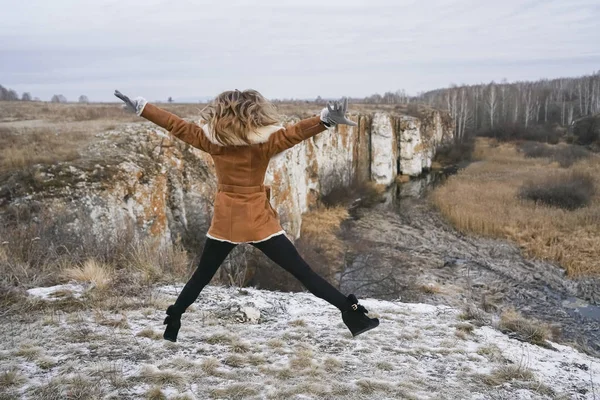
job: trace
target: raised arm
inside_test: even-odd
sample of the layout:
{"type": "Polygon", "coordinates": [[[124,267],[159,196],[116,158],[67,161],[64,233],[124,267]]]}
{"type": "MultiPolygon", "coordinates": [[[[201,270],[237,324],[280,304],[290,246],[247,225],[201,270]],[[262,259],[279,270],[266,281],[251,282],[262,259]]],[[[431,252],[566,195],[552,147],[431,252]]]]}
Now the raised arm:
{"type": "Polygon", "coordinates": [[[304,140],[324,131],[327,128],[340,124],[345,124],[355,126],[357,124],[346,118],[345,115],[347,108],[348,100],[345,99],[341,102],[328,103],[326,108],[322,110],[320,116],[315,117],[303,120],[282,130],[278,131],[269,137],[268,145],[269,147],[269,155],[272,156],[292,147],[304,140]]]}
{"type": "Polygon", "coordinates": [[[267,143],[268,147],[268,152],[270,157],[292,147],[301,142],[324,131],[328,126],[317,116],[312,118],[306,119],[278,131],[271,135],[267,143]]]}
{"type": "Polygon", "coordinates": [[[127,96],[123,95],[118,91],[115,91],[115,95],[125,102],[125,107],[128,111],[133,112],[144,118],[169,131],[172,135],[194,147],[209,153],[214,145],[207,138],[201,127],[193,123],[185,121],[179,117],[167,111],[148,103],[145,99],[139,97],[134,100],[130,100],[127,96]]]}

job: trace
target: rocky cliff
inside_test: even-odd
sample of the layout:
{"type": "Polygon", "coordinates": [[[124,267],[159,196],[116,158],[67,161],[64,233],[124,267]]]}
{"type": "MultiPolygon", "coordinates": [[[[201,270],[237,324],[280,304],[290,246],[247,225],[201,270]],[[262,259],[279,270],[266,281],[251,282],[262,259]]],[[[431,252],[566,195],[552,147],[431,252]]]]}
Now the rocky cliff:
{"type": "MultiPolygon", "coordinates": [[[[212,210],[212,199],[216,187],[212,162],[209,156],[178,141],[150,123],[128,124],[96,135],[98,140],[90,145],[79,162],[34,167],[28,182],[9,181],[0,194],[0,206],[35,202],[54,214],[59,210],[67,215],[64,226],[75,230],[89,227],[101,235],[128,227],[138,235],[151,235],[167,242],[180,237],[202,237],[208,226],[212,210]]],[[[284,228],[292,236],[299,237],[303,213],[315,204],[319,195],[326,194],[334,187],[348,184],[354,180],[371,180],[379,184],[390,185],[398,174],[419,175],[430,166],[437,146],[453,138],[452,125],[447,116],[437,111],[430,111],[421,118],[377,112],[353,117],[359,124],[355,127],[341,126],[323,133],[283,153],[272,160],[265,182],[272,186],[272,202],[281,216],[284,228]]]]}

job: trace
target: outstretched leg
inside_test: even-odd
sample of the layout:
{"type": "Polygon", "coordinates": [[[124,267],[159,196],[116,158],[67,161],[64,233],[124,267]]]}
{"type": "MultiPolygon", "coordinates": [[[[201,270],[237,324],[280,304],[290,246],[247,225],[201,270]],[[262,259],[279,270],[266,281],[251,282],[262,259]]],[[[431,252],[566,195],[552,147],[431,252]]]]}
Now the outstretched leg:
{"type": "Polygon", "coordinates": [[[164,322],[167,326],[163,337],[168,340],[175,341],[180,327],[180,317],[185,311],[198,297],[203,288],[208,284],[220,266],[227,256],[236,245],[228,242],[223,242],[213,239],[207,238],[198,267],[180,293],[175,303],[167,308],[167,317],[164,322]]]}
{"type": "Polygon", "coordinates": [[[312,270],[308,264],[304,261],[297,251],[295,247],[283,233],[266,241],[252,244],[272,260],[292,274],[296,278],[312,293],[316,296],[325,300],[339,309],[342,313],[342,317],[344,322],[354,337],[378,326],[380,321],[376,318],[369,318],[366,314],[369,312],[361,305],[353,294],[346,297],[327,281],[312,270]]]}
{"type": "Polygon", "coordinates": [[[314,295],[325,300],[342,311],[346,310],[349,306],[347,299],[341,292],[323,278],[313,271],[307,263],[302,258],[295,247],[285,235],[281,234],[263,242],[253,243],[254,246],[260,250],[273,261],[289,272],[296,278],[314,295]]]}

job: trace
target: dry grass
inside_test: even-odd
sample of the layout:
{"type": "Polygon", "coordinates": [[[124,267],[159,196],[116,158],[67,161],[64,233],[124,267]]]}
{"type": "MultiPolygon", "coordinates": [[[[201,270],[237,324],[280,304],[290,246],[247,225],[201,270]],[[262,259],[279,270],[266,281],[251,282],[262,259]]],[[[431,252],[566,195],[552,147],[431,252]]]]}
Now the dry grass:
{"type": "Polygon", "coordinates": [[[548,325],[532,319],[527,319],[515,310],[511,309],[501,313],[499,325],[500,330],[504,332],[513,332],[519,335],[521,339],[531,343],[544,346],[548,344],[546,342],[551,336],[551,330],[548,325]]]}
{"type": "Polygon", "coordinates": [[[357,381],[356,380],[356,384],[359,388],[361,392],[365,394],[369,394],[380,391],[387,392],[394,390],[389,382],[379,381],[371,379],[361,379],[357,381]]]}
{"type": "Polygon", "coordinates": [[[52,368],[57,365],[58,362],[54,358],[46,356],[41,356],[37,361],[37,363],[38,367],[44,370],[48,370],[52,368]]]}
{"type": "Polygon", "coordinates": [[[189,261],[187,253],[179,243],[171,246],[164,246],[157,240],[148,240],[138,242],[131,246],[128,257],[128,267],[140,273],[145,283],[156,283],[165,277],[165,273],[178,277],[187,277],[189,261]]]}
{"type": "Polygon", "coordinates": [[[145,398],[148,400],[167,400],[166,396],[162,391],[160,387],[151,387],[146,393],[145,398]]]}
{"type": "Polygon", "coordinates": [[[90,137],[77,130],[42,128],[8,128],[0,126],[0,173],[24,168],[36,164],[53,164],[62,161],[71,161],[79,158],[79,149],[85,143],[91,141],[90,137]]]}
{"type": "Polygon", "coordinates": [[[219,360],[214,357],[207,357],[202,361],[201,365],[201,369],[208,375],[217,375],[218,373],[217,369],[221,365],[219,361],[219,360]]]}
{"type": "Polygon", "coordinates": [[[343,241],[338,237],[341,227],[342,222],[349,217],[348,210],[344,207],[339,206],[335,207],[321,207],[314,210],[303,215],[301,233],[302,241],[311,247],[326,259],[330,268],[329,273],[332,275],[340,270],[343,266],[343,258],[344,248],[343,241]]]}
{"type": "Polygon", "coordinates": [[[210,391],[212,398],[225,399],[245,399],[259,394],[259,391],[255,388],[248,386],[249,384],[235,383],[223,388],[213,389],[210,391]]]}
{"type": "Polygon", "coordinates": [[[26,382],[26,378],[16,369],[10,369],[0,373],[0,388],[6,388],[12,386],[19,386],[26,382]]]}
{"type": "MultiPolygon", "coordinates": [[[[570,276],[600,274],[600,193],[594,194],[588,206],[571,211],[546,206],[520,199],[518,195],[520,187],[526,182],[560,173],[561,165],[537,158],[527,158],[518,152],[515,145],[507,143],[498,144],[486,139],[478,139],[474,153],[474,158],[482,161],[471,165],[455,176],[449,178],[447,183],[433,192],[432,200],[446,218],[461,231],[493,237],[514,240],[523,248],[527,255],[560,263],[570,276]]],[[[600,187],[600,174],[596,173],[600,165],[600,157],[594,155],[577,162],[567,169],[567,173],[577,173],[592,176],[596,187],[600,187]]]]}
{"type": "Polygon", "coordinates": [[[228,333],[217,333],[212,335],[205,339],[206,343],[213,345],[217,344],[221,344],[222,345],[227,344],[232,345],[235,341],[235,337],[228,333]]]}
{"type": "Polygon", "coordinates": [[[470,334],[474,332],[475,326],[471,324],[467,323],[459,323],[456,325],[456,329],[465,333],[470,334]]]}
{"type": "Polygon", "coordinates": [[[98,381],[91,381],[79,375],[74,377],[64,378],[60,377],[54,378],[46,383],[33,388],[30,392],[31,397],[40,400],[56,400],[60,399],[81,400],[100,399],[104,397],[104,390],[98,381]]]}
{"type": "Polygon", "coordinates": [[[532,371],[520,365],[507,365],[498,368],[491,372],[490,374],[483,377],[484,382],[491,386],[497,386],[514,380],[521,381],[534,381],[534,375],[532,371]]]}
{"type": "Polygon", "coordinates": [[[501,350],[496,344],[490,344],[492,345],[483,346],[477,349],[477,354],[482,356],[486,358],[491,362],[500,362],[505,360],[501,350]]]}
{"type": "Polygon", "coordinates": [[[23,345],[14,353],[16,357],[17,356],[23,357],[27,360],[30,361],[34,360],[39,357],[42,353],[42,349],[40,347],[25,345],[23,345]]]}
{"type": "Polygon", "coordinates": [[[475,305],[469,302],[463,309],[463,311],[458,317],[463,320],[470,321],[475,324],[479,326],[488,325],[491,321],[490,316],[486,312],[479,308],[475,305]]]}
{"type": "MultiPolygon", "coordinates": [[[[65,309],[97,307],[103,302],[107,306],[120,307],[149,306],[144,303],[150,295],[148,284],[156,282],[170,282],[174,279],[182,280],[188,277],[188,255],[180,243],[164,245],[152,238],[138,240],[133,235],[133,230],[125,227],[113,234],[98,236],[91,231],[71,232],[64,229],[73,216],[59,210],[53,213],[43,209],[23,206],[6,210],[0,230],[0,287],[3,291],[0,302],[12,311],[23,312],[26,307],[65,309]],[[51,303],[39,303],[23,302],[20,294],[11,288],[25,288],[60,284],[66,279],[72,279],[82,282],[91,282],[98,290],[87,291],[81,299],[74,299],[69,292],[63,292],[64,298],[51,303]],[[131,300],[127,300],[123,293],[127,293],[131,300]]],[[[77,215],[83,225],[87,222],[85,216],[77,215]]]]}
{"type": "MultiPolygon", "coordinates": [[[[22,169],[35,164],[51,164],[78,159],[82,148],[94,141],[94,134],[111,129],[115,129],[117,123],[142,122],[141,118],[124,112],[118,104],[57,104],[33,102],[0,102],[0,173],[22,169]]],[[[160,105],[166,109],[183,117],[198,115],[200,105],[160,105]]]]}
{"type": "Polygon", "coordinates": [[[160,370],[153,366],[144,366],[140,373],[140,379],[148,383],[165,386],[166,385],[180,386],[186,383],[184,376],[177,371],[165,370],[160,370]]]}
{"type": "MultiPolygon", "coordinates": [[[[86,104],[76,104],[74,103],[64,104],[33,102],[0,102],[0,122],[4,122],[30,120],[43,120],[51,122],[68,122],[87,121],[106,120],[114,122],[139,122],[139,117],[125,112],[121,107],[122,103],[86,104]]],[[[202,106],[201,104],[159,104],[160,107],[180,116],[184,117],[197,116],[202,106]]]]}
{"type": "Polygon", "coordinates": [[[282,348],[285,344],[282,340],[278,339],[269,339],[271,340],[267,341],[267,345],[272,348],[279,349],[277,348],[282,348]]]}
{"type": "Polygon", "coordinates": [[[106,288],[110,280],[110,273],[109,271],[110,267],[99,262],[93,259],[90,259],[85,261],[81,267],[73,268],[68,268],[63,271],[64,277],[70,280],[74,280],[78,282],[87,283],[91,283],[95,288],[102,289],[106,288]]]}
{"type": "Polygon", "coordinates": [[[229,367],[239,368],[243,366],[247,363],[247,359],[244,357],[237,354],[230,354],[225,358],[223,363],[226,365],[231,366],[229,367]]]}
{"type": "Polygon", "coordinates": [[[143,337],[155,340],[160,340],[163,338],[161,333],[155,331],[151,328],[147,328],[137,333],[136,336],[141,337],[143,337]]]}
{"type": "Polygon", "coordinates": [[[442,289],[440,285],[436,283],[427,283],[420,285],[420,289],[423,293],[430,294],[438,294],[442,293],[442,289]]]}
{"type": "Polygon", "coordinates": [[[323,365],[326,371],[332,372],[335,371],[339,370],[342,366],[342,362],[335,358],[331,357],[327,357],[324,361],[323,365]]]}
{"type": "Polygon", "coordinates": [[[298,319],[288,322],[289,325],[295,327],[304,327],[306,326],[306,322],[302,319],[298,319]]]}

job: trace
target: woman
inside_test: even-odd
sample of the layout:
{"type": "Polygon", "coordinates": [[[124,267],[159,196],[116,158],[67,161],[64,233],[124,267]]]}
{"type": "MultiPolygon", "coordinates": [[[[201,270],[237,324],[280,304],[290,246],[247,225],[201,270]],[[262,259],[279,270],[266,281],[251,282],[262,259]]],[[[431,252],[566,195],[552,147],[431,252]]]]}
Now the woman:
{"type": "Polygon", "coordinates": [[[218,182],[218,190],[214,204],[213,218],[198,267],[179,295],[175,303],[168,307],[163,338],[175,342],[181,325],[181,315],[197,298],[202,290],[209,282],[226,257],[237,244],[250,243],[298,279],[314,295],[325,300],[340,310],[345,324],[355,336],[378,326],[378,319],[366,317],[367,311],[352,294],[346,297],[324,279],[315,273],[299,255],[294,245],[288,240],[270,203],[270,189],[263,184],[270,158],[319,133],[338,124],[357,125],[345,117],[347,100],[328,105],[319,115],[286,127],[276,125],[278,119],[273,105],[255,90],[223,92],[200,113],[205,125],[201,126],[186,121],[149,103],[142,97],[131,100],[117,90],[114,95],[125,102],[124,108],[162,127],[181,140],[211,155],[214,161],[218,182]]]}

